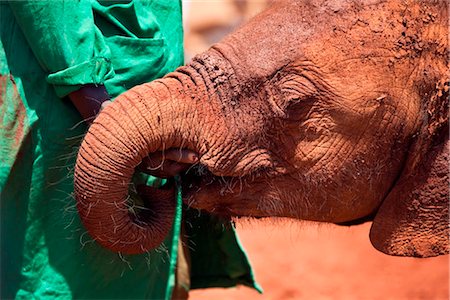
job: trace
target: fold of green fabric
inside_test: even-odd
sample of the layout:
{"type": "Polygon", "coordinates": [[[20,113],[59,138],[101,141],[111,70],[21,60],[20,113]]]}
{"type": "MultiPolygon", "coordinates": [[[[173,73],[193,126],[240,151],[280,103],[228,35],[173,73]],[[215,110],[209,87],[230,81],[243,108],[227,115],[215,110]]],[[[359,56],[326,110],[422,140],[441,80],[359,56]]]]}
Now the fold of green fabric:
{"type": "Polygon", "coordinates": [[[34,54],[44,71],[48,72],[48,82],[53,85],[57,96],[62,97],[80,88],[81,84],[103,84],[105,80],[111,78],[114,74],[109,58],[110,52],[101,33],[96,26],[90,0],[68,1],[57,1],[44,0],[40,1],[11,1],[10,6],[23,33],[34,54]]]}
{"type": "Polygon", "coordinates": [[[230,220],[224,220],[206,213],[199,213],[197,210],[187,209],[186,214],[186,233],[188,237],[188,246],[190,250],[191,266],[191,289],[214,287],[231,287],[240,284],[253,288],[262,294],[262,289],[256,281],[251,266],[239,240],[235,230],[234,225],[230,220]]]}

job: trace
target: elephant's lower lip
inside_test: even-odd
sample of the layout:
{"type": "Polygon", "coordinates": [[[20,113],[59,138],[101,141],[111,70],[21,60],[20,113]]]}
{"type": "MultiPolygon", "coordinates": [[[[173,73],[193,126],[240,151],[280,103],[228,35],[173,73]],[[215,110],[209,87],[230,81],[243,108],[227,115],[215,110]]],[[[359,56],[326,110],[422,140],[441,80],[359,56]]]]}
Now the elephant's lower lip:
{"type": "MultiPolygon", "coordinates": [[[[188,205],[196,208],[209,209],[207,206],[203,207],[206,204],[199,200],[197,196],[201,193],[211,194],[218,194],[221,196],[233,192],[233,189],[227,184],[235,179],[235,177],[216,176],[204,166],[200,165],[197,165],[184,174],[182,182],[183,197],[183,201],[188,205]]],[[[232,213],[227,206],[224,206],[222,210],[224,215],[229,215],[232,213]]],[[[219,208],[217,206],[213,208],[218,212],[219,208]]]]}
{"type": "Polygon", "coordinates": [[[250,202],[250,199],[245,200],[243,194],[245,188],[255,179],[252,174],[242,177],[220,176],[216,176],[202,165],[191,168],[183,177],[183,202],[190,207],[207,211],[213,214],[224,218],[235,217],[244,217],[253,216],[254,212],[250,211],[245,207],[241,207],[241,204],[250,202]],[[237,198],[244,201],[233,201],[237,198]]]}
{"type": "Polygon", "coordinates": [[[205,166],[201,165],[196,165],[190,169],[184,174],[183,179],[183,192],[184,196],[190,196],[194,194],[204,187],[212,185],[217,183],[219,177],[212,174],[205,166]]]}

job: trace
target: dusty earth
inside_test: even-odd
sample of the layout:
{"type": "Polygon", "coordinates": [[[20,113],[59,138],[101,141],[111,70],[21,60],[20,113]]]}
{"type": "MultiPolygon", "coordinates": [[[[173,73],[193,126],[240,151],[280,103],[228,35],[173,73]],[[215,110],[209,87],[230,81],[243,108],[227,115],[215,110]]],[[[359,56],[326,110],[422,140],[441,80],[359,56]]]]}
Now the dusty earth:
{"type": "Polygon", "coordinates": [[[370,223],[351,227],[340,227],[328,224],[322,225],[287,221],[275,224],[261,221],[238,223],[238,230],[243,244],[254,267],[256,278],[264,290],[264,294],[260,295],[255,291],[246,287],[223,289],[195,290],[190,293],[190,300],[240,300],[259,299],[263,300],[300,299],[368,299],[393,299],[397,300],[408,299],[449,299],[449,256],[424,259],[394,257],[382,254],[373,248],[368,237],[370,223]]]}

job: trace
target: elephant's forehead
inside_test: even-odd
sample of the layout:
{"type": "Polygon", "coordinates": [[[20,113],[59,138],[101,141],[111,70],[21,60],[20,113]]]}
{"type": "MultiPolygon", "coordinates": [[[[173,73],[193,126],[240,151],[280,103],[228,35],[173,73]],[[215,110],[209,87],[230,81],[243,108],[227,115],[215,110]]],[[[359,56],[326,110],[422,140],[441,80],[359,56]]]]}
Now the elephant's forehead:
{"type": "Polygon", "coordinates": [[[229,57],[234,58],[242,64],[244,68],[250,71],[254,75],[263,77],[268,74],[270,74],[281,66],[287,64],[294,59],[301,56],[302,49],[300,41],[305,41],[314,34],[315,28],[308,25],[311,17],[306,17],[307,11],[299,9],[299,4],[289,4],[284,3],[278,3],[251,20],[232,35],[224,39],[222,45],[225,48],[230,48],[232,53],[229,57]],[[294,10],[298,13],[288,10],[290,9],[294,10]]]}
{"type": "Polygon", "coordinates": [[[229,46],[240,64],[254,76],[266,77],[282,67],[293,62],[300,60],[312,61],[319,66],[369,57],[378,57],[387,56],[389,50],[394,46],[395,36],[402,34],[400,28],[396,34],[392,32],[399,21],[393,17],[392,7],[380,4],[366,7],[362,5],[348,9],[341,9],[345,7],[350,7],[349,1],[335,2],[326,2],[327,5],[314,5],[306,1],[284,1],[273,6],[255,18],[223,41],[225,46],[229,46]]]}

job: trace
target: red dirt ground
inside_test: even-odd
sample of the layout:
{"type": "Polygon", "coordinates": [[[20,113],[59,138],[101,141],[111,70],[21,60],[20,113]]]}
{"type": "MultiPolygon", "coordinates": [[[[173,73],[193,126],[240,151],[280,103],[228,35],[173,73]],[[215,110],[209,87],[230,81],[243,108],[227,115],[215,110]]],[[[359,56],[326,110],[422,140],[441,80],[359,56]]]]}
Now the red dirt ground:
{"type": "Polygon", "coordinates": [[[426,259],[402,258],[385,255],[372,248],[368,236],[371,223],[350,227],[340,227],[333,225],[321,225],[305,223],[284,223],[278,224],[257,221],[249,223],[238,224],[238,231],[242,242],[254,267],[256,278],[264,290],[263,296],[246,287],[223,289],[195,290],[190,293],[190,300],[249,300],[320,299],[393,299],[397,300],[410,299],[449,299],[449,256],[444,256],[426,259]]]}

